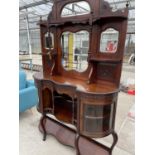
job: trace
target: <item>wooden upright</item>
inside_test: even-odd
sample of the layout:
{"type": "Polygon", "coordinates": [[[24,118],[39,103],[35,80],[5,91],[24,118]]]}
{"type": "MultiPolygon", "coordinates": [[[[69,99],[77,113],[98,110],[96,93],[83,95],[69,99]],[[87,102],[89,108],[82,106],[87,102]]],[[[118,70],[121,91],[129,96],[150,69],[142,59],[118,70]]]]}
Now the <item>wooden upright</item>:
{"type": "MultiPolygon", "coordinates": [[[[110,7],[108,3],[103,0],[54,0],[54,4],[52,10],[49,14],[47,21],[39,20],[41,39],[42,54],[43,72],[34,74],[35,83],[38,89],[39,99],[38,110],[42,115],[39,127],[40,131],[43,132],[44,140],[46,139],[46,134],[52,134],[63,144],[75,147],[77,155],[108,155],[112,154],[112,150],[116,143],[118,138],[114,128],[118,94],[119,90],[121,72],[127,27],[128,7],[122,10],[113,11],[110,7]],[[76,55],[74,48],[78,46],[74,39],[78,34],[83,36],[88,33],[88,40],[84,41],[88,43],[88,48],[86,55],[87,57],[83,60],[81,55],[76,55]],[[91,138],[100,138],[110,135],[111,133],[114,139],[112,146],[110,148],[100,144],[91,138]],[[73,10],[75,6],[78,7],[81,3],[86,3],[89,7],[89,9],[83,9],[83,14],[77,13],[73,10]],[[82,64],[82,68],[75,67],[77,62],[82,64]],[[68,9],[72,14],[66,14],[64,9],[68,9]],[[87,63],[85,69],[83,70],[84,63],[87,63]],[[73,126],[68,127],[68,123],[73,126]],[[71,46],[67,43],[70,42],[71,46]]],[[[79,52],[84,53],[81,46],[79,52]]]]}

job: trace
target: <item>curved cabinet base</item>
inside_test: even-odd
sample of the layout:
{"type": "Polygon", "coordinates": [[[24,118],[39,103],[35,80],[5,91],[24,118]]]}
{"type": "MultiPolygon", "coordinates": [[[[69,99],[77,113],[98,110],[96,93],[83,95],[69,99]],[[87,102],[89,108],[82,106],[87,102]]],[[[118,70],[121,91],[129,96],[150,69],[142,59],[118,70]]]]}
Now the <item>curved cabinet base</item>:
{"type": "Polygon", "coordinates": [[[43,140],[46,140],[46,134],[50,134],[56,137],[57,140],[61,143],[65,145],[73,147],[76,149],[77,155],[111,155],[111,153],[113,149],[117,142],[117,135],[115,132],[111,135],[114,137],[114,141],[111,148],[109,148],[106,146],[97,142],[92,139],[78,134],[77,131],[73,129],[68,127],[61,123],[45,115],[40,119],[39,129],[43,134],[43,140]]]}

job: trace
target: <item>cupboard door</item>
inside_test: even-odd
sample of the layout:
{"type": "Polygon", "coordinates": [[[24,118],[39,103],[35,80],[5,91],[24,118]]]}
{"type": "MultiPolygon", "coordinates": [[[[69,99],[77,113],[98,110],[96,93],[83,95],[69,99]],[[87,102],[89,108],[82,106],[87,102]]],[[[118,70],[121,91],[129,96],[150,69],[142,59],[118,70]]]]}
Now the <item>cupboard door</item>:
{"type": "Polygon", "coordinates": [[[83,130],[86,132],[96,133],[100,133],[105,132],[111,129],[112,127],[112,118],[114,117],[111,117],[113,113],[113,104],[109,105],[101,106],[103,105],[93,105],[85,104],[84,107],[83,125],[83,130]]]}

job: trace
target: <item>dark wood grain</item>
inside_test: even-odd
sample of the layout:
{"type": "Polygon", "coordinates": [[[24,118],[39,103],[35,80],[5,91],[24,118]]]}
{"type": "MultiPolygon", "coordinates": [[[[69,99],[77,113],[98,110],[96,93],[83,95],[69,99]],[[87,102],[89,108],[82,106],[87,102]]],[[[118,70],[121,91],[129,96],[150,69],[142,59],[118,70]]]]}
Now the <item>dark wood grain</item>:
{"type": "Polygon", "coordinates": [[[124,50],[127,27],[128,11],[128,7],[122,10],[118,10],[113,12],[108,3],[103,0],[84,0],[90,5],[91,11],[89,14],[79,15],[80,16],[61,17],[61,12],[64,6],[70,3],[79,2],[79,0],[54,0],[54,4],[51,10],[46,21],[39,20],[40,29],[42,56],[43,72],[34,74],[35,84],[38,89],[39,99],[38,110],[42,115],[39,128],[44,134],[44,141],[46,138],[46,134],[49,133],[55,136],[63,144],[75,147],[77,155],[108,155],[112,154],[112,151],[117,142],[118,138],[115,132],[115,120],[120,81],[124,50]],[[67,70],[62,67],[62,59],[63,51],[61,45],[61,37],[63,33],[67,31],[74,33],[85,29],[89,34],[88,66],[85,71],[81,72],[74,70],[67,70]],[[115,53],[105,53],[100,51],[100,45],[101,35],[107,28],[112,28],[119,32],[117,49],[115,53]],[[107,147],[96,142],[94,142],[92,138],[101,138],[109,135],[112,134],[114,140],[111,147],[107,147]],[[54,44],[53,48],[47,48],[45,42],[47,33],[51,34],[52,33],[54,37],[54,44]],[[56,120],[72,124],[75,128],[74,130],[59,122],[56,120]],[[57,118],[57,120],[48,119],[47,114],[51,114],[57,118]]]}

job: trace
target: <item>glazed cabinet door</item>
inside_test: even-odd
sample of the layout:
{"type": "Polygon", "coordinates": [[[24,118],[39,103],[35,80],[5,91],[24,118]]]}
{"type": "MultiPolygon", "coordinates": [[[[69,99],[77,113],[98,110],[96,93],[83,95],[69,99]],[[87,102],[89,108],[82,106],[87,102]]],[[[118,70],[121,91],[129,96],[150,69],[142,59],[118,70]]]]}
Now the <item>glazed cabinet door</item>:
{"type": "Polygon", "coordinates": [[[116,107],[116,94],[113,94],[109,95],[105,95],[98,97],[92,96],[94,95],[87,96],[84,98],[82,97],[79,101],[80,106],[79,107],[80,119],[79,123],[80,133],[81,133],[86,136],[91,136],[89,137],[97,138],[109,135],[114,129],[114,123],[116,107]]]}

